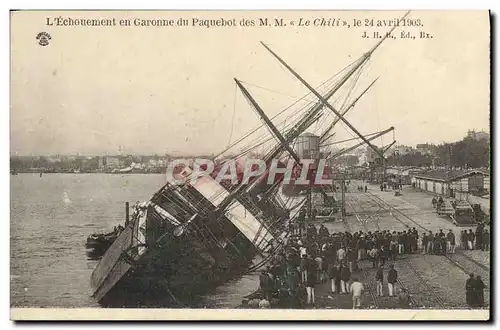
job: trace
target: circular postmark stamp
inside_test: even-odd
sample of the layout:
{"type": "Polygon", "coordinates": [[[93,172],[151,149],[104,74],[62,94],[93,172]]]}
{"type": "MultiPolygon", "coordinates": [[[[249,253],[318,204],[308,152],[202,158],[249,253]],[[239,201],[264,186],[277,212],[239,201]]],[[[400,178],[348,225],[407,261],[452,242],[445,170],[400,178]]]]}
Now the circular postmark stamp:
{"type": "Polygon", "coordinates": [[[47,46],[49,44],[49,40],[51,40],[51,37],[49,33],[45,32],[41,32],[37,34],[36,39],[37,40],[39,45],[43,46],[47,46]]]}

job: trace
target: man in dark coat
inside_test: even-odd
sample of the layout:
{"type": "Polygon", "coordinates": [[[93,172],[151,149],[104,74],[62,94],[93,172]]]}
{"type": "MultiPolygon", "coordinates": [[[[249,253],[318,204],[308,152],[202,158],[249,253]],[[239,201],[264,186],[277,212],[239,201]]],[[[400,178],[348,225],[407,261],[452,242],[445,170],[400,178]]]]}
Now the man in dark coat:
{"type": "Polygon", "coordinates": [[[357,270],[357,266],[356,261],[357,257],[357,253],[354,249],[350,248],[349,248],[347,252],[347,257],[349,269],[351,273],[357,270]]]}
{"type": "Polygon", "coordinates": [[[315,287],[317,283],[317,265],[314,259],[309,254],[307,262],[307,278],[306,282],[307,300],[307,304],[315,304],[315,287]]]}
{"type": "Polygon", "coordinates": [[[484,250],[489,251],[490,245],[490,235],[487,229],[486,228],[483,232],[483,246],[484,250]]]}
{"type": "Polygon", "coordinates": [[[409,254],[413,254],[415,252],[414,248],[415,242],[416,244],[416,239],[413,233],[414,232],[408,231],[407,238],[407,242],[408,252],[409,254]]]}
{"type": "Polygon", "coordinates": [[[409,253],[408,235],[406,231],[403,231],[402,237],[403,247],[404,252],[402,253],[409,253]]]}
{"type": "Polygon", "coordinates": [[[440,246],[440,237],[438,233],[435,233],[434,237],[433,238],[433,243],[434,249],[433,254],[438,255],[436,254],[440,254],[441,247],[440,246]]]}
{"type": "Polygon", "coordinates": [[[339,293],[340,291],[340,266],[339,264],[335,265],[333,263],[329,263],[328,266],[328,276],[330,280],[331,284],[331,289],[332,293],[339,293]]]}
{"type": "Polygon", "coordinates": [[[303,255],[300,261],[301,280],[304,285],[307,281],[308,273],[307,271],[309,262],[306,255],[303,255]]]}
{"type": "Polygon", "coordinates": [[[358,252],[358,260],[363,260],[365,259],[366,249],[366,241],[364,236],[362,235],[361,235],[356,242],[356,248],[358,252]]]}
{"type": "Polygon", "coordinates": [[[474,303],[474,307],[484,307],[484,290],[486,286],[485,285],[480,276],[476,276],[473,283],[474,296],[475,300],[474,303]]]}
{"type": "Polygon", "coordinates": [[[465,291],[466,289],[466,302],[469,307],[474,307],[475,303],[474,290],[474,283],[475,279],[474,278],[474,274],[471,273],[469,279],[466,280],[465,291]]]}
{"type": "Polygon", "coordinates": [[[476,242],[475,246],[476,249],[480,249],[484,251],[483,242],[482,243],[484,225],[481,222],[476,228],[475,239],[476,237],[476,242]]]}
{"type": "Polygon", "coordinates": [[[415,227],[413,227],[413,233],[415,238],[414,241],[414,251],[418,251],[418,245],[419,233],[415,227]]]}
{"type": "Polygon", "coordinates": [[[273,291],[274,286],[272,280],[268,274],[267,271],[263,271],[259,277],[260,287],[260,288],[264,295],[267,300],[270,301],[273,291]]]}
{"type": "Polygon", "coordinates": [[[343,264],[340,273],[341,287],[342,293],[347,293],[350,291],[349,288],[349,282],[351,274],[347,265],[343,264]]]}
{"type": "Polygon", "coordinates": [[[464,230],[462,232],[461,230],[461,234],[460,238],[461,240],[462,249],[467,250],[468,248],[468,237],[467,232],[468,231],[464,230]]]}
{"type": "Polygon", "coordinates": [[[428,253],[428,245],[427,247],[428,241],[428,237],[425,232],[424,232],[422,236],[422,241],[423,253],[426,254],[428,253]]]}
{"type": "Polygon", "coordinates": [[[400,293],[398,296],[398,304],[399,308],[404,309],[410,309],[411,307],[411,298],[408,292],[405,288],[402,288],[400,293]]]}
{"type": "Polygon", "coordinates": [[[320,228],[319,229],[319,236],[322,238],[326,238],[330,236],[328,229],[323,225],[325,224],[321,224],[320,228]]]}
{"type": "Polygon", "coordinates": [[[398,277],[398,273],[397,272],[394,268],[394,265],[391,264],[389,267],[390,268],[388,274],[387,278],[389,295],[391,297],[395,295],[395,285],[397,281],[398,277]]]}

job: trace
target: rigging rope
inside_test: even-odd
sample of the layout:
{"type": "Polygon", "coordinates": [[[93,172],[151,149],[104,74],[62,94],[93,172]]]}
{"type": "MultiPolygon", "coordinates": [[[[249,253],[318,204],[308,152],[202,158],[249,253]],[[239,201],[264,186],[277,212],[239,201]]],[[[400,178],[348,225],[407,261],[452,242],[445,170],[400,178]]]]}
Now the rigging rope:
{"type": "Polygon", "coordinates": [[[235,114],[236,110],[237,92],[237,86],[235,85],[234,99],[233,108],[232,120],[230,132],[229,136],[228,145],[226,146],[229,146],[231,142],[234,126],[235,114]]]}
{"type": "MultiPolygon", "coordinates": [[[[239,150],[245,150],[241,151],[240,154],[247,153],[251,150],[257,148],[255,147],[260,146],[264,144],[265,143],[259,143],[257,146],[253,147],[249,147],[249,146],[254,144],[256,140],[260,140],[260,138],[256,138],[252,140],[239,150]],[[248,148],[246,150],[243,148],[248,148]]],[[[282,123],[289,119],[289,118],[294,117],[302,113],[298,112],[302,110],[303,110],[313,102],[309,102],[309,103],[305,105],[296,111],[291,115],[290,115],[282,121],[282,123]]],[[[265,142],[272,140],[274,138],[274,134],[270,133],[272,134],[265,134],[260,136],[264,137],[262,136],[269,136],[267,137],[269,138],[265,139],[265,142]]],[[[286,125],[283,129],[284,131],[286,127],[290,127],[296,124],[294,123],[290,123],[292,124],[286,125]]],[[[268,129],[270,128],[266,126],[268,129]]],[[[279,125],[280,123],[276,124],[279,125]]]]}
{"type": "MultiPolygon", "coordinates": [[[[305,98],[305,96],[300,97],[288,94],[278,91],[274,90],[248,82],[240,80],[240,82],[246,85],[258,88],[264,90],[274,93],[292,98],[298,100],[304,100],[310,102],[316,102],[316,100],[310,100],[305,98]]],[[[308,94],[305,95],[308,96],[308,94]]]]}
{"type": "MultiPolygon", "coordinates": [[[[214,158],[218,158],[219,157],[226,152],[246,138],[257,131],[265,125],[263,122],[262,124],[246,133],[245,135],[233,143],[214,157],[214,158]]],[[[338,72],[329,79],[322,83],[318,88],[322,87],[324,85],[338,76],[343,72],[352,67],[355,63],[359,61],[359,59],[356,60],[349,64],[338,72]]],[[[313,93],[309,92],[300,99],[292,103],[292,104],[285,108],[276,115],[270,118],[273,119],[275,118],[286,111],[296,104],[302,99],[313,93]]]]}

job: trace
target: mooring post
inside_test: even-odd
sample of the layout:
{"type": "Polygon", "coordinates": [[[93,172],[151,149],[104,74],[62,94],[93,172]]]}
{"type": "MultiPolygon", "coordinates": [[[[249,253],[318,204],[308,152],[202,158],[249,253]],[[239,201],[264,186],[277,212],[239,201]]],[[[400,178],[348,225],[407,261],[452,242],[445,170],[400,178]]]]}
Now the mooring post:
{"type": "Polygon", "coordinates": [[[126,211],[125,215],[126,217],[125,222],[125,226],[127,226],[129,222],[129,202],[126,202],[125,205],[126,210],[124,211],[126,211]]]}

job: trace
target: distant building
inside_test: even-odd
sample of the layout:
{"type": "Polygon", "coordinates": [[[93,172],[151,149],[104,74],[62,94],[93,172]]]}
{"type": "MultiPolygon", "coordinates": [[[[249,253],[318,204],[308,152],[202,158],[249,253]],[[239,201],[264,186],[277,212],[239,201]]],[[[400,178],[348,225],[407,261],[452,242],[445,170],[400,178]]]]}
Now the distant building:
{"type": "Polygon", "coordinates": [[[110,168],[119,168],[120,166],[120,159],[117,157],[112,156],[108,156],[106,157],[105,158],[105,167],[110,168]]]}
{"type": "Polygon", "coordinates": [[[469,194],[480,194],[485,188],[485,179],[489,174],[476,170],[432,170],[414,175],[412,182],[415,186],[417,188],[439,195],[464,200],[468,199],[469,194]]]}
{"type": "Polygon", "coordinates": [[[54,164],[52,163],[57,163],[61,162],[61,157],[58,155],[54,156],[51,156],[47,157],[47,160],[48,162],[54,164]]]}
{"type": "Polygon", "coordinates": [[[486,132],[482,131],[469,130],[467,134],[466,138],[478,140],[490,140],[490,134],[486,132]]]}
{"type": "Polygon", "coordinates": [[[431,144],[426,143],[424,144],[417,144],[416,147],[416,151],[421,153],[422,154],[431,154],[433,151],[435,147],[435,146],[431,144]]]}
{"type": "MultiPolygon", "coordinates": [[[[376,160],[380,158],[380,157],[377,152],[376,152],[369,146],[367,146],[366,151],[366,161],[369,163],[376,162],[376,160]]],[[[381,149],[376,146],[374,146],[377,150],[381,151],[381,149]]]]}
{"type": "Polygon", "coordinates": [[[393,147],[393,152],[397,155],[401,156],[413,153],[414,150],[413,149],[411,146],[400,145],[393,147]]]}
{"type": "Polygon", "coordinates": [[[105,157],[100,156],[96,158],[98,158],[98,168],[101,169],[105,167],[105,157]]]}
{"type": "Polygon", "coordinates": [[[164,158],[166,159],[160,158],[158,161],[158,166],[161,167],[166,167],[167,164],[170,160],[170,158],[164,158]]]}

